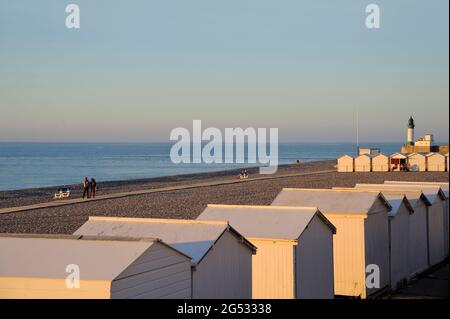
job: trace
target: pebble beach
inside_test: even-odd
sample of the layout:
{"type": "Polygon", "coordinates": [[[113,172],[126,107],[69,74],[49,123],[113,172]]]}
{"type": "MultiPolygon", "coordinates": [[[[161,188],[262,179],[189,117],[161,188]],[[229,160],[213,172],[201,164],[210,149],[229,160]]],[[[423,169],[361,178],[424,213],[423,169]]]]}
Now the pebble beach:
{"type": "MultiPolygon", "coordinates": [[[[281,190],[285,187],[314,188],[352,187],[357,183],[382,183],[386,180],[442,182],[448,182],[449,176],[447,172],[381,172],[359,173],[339,173],[334,170],[337,161],[321,161],[281,166],[273,178],[259,180],[258,168],[249,169],[250,179],[242,183],[220,184],[220,181],[231,181],[237,179],[238,171],[234,170],[157,178],[106,182],[98,181],[98,194],[111,194],[138,190],[155,189],[171,186],[184,186],[200,182],[205,183],[211,182],[215,185],[137,195],[127,196],[96,201],[88,201],[69,205],[36,209],[12,213],[0,214],[0,233],[24,233],[71,234],[76,230],[91,216],[105,216],[195,219],[205,208],[207,204],[269,205],[281,190]],[[304,173],[308,175],[291,176],[304,173]]],[[[0,192],[0,208],[16,207],[51,201],[55,187],[0,192]]],[[[72,198],[81,197],[80,185],[72,185],[72,198]]]]}

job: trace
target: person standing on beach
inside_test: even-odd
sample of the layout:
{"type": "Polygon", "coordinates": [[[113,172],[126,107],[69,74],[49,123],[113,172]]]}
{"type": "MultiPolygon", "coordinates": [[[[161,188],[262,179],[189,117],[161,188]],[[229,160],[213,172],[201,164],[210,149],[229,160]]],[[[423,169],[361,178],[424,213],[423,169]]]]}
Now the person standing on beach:
{"type": "Polygon", "coordinates": [[[95,198],[96,188],[97,184],[94,178],[91,178],[91,180],[89,184],[90,188],[90,196],[91,198],[95,198]]]}
{"type": "Polygon", "coordinates": [[[89,198],[89,183],[90,185],[89,181],[87,177],[84,177],[82,184],[83,189],[83,193],[82,197],[84,200],[85,196],[88,198],[89,198]]]}

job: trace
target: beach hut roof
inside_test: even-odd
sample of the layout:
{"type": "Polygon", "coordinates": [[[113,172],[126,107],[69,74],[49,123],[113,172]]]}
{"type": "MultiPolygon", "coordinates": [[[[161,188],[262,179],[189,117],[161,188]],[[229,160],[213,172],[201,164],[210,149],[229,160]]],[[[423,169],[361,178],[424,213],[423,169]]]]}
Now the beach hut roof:
{"type": "Polygon", "coordinates": [[[445,158],[445,155],[441,153],[437,152],[431,152],[427,154],[426,153],[426,157],[437,156],[441,156],[439,157],[445,158]]]}
{"type": "Polygon", "coordinates": [[[234,235],[253,251],[255,252],[256,248],[238,232],[225,221],[207,221],[168,219],[138,218],[102,217],[89,217],[89,220],[77,230],[74,234],[79,235],[117,235],[129,237],[144,236],[161,238],[162,240],[176,249],[191,257],[194,265],[199,264],[220,238],[226,231],[230,231],[234,235]]]}
{"type": "Polygon", "coordinates": [[[326,214],[360,214],[365,215],[369,214],[372,207],[377,200],[379,200],[390,210],[391,206],[380,192],[351,192],[343,190],[331,189],[311,189],[289,188],[284,188],[278,195],[273,202],[272,205],[289,205],[287,206],[299,205],[310,206],[317,205],[319,210],[326,214]]]}
{"type": "Polygon", "coordinates": [[[397,190],[387,189],[385,190],[381,190],[384,195],[388,195],[397,194],[405,195],[408,200],[413,207],[415,207],[421,202],[428,206],[432,206],[428,198],[421,191],[417,191],[411,190],[413,191],[405,190],[397,190]]]}
{"type": "Polygon", "coordinates": [[[408,159],[410,157],[416,156],[419,156],[425,158],[426,156],[426,154],[417,152],[413,152],[415,153],[411,153],[407,155],[408,159]]]}
{"type": "Polygon", "coordinates": [[[355,188],[375,189],[384,193],[391,191],[398,191],[403,192],[414,191],[422,193],[427,199],[428,204],[430,205],[435,202],[438,197],[445,199],[445,194],[439,186],[431,186],[433,185],[427,186],[406,185],[386,184],[356,184],[355,188]]]}
{"type": "Polygon", "coordinates": [[[406,185],[425,186],[440,186],[443,192],[448,199],[449,195],[449,183],[447,182],[416,182],[390,181],[386,181],[383,183],[387,184],[391,184],[406,185]]]}
{"type": "Polygon", "coordinates": [[[320,211],[315,207],[286,207],[264,206],[225,205],[208,205],[198,218],[199,220],[226,219],[247,237],[252,238],[280,239],[289,240],[297,240],[309,224],[315,215],[319,216],[330,229],[335,233],[336,229],[320,211]]]}
{"type": "Polygon", "coordinates": [[[372,158],[375,156],[371,154],[363,153],[365,154],[358,155],[357,158],[367,157],[368,158],[372,158]]]}
{"type": "Polygon", "coordinates": [[[166,246],[189,259],[189,257],[164,244],[159,239],[145,238],[126,238],[66,235],[35,235],[13,234],[0,234],[0,250],[3,256],[0,268],[0,277],[7,277],[48,278],[63,279],[67,277],[66,267],[71,264],[76,264],[80,269],[83,280],[114,280],[132,263],[154,244],[159,243],[166,246]]]}
{"type": "MultiPolygon", "coordinates": [[[[396,216],[402,204],[404,203],[410,213],[413,213],[414,211],[413,207],[411,203],[404,194],[400,193],[383,193],[384,196],[389,203],[391,205],[392,209],[388,214],[389,216],[394,217],[396,216]]],[[[334,187],[333,188],[333,189],[359,192],[367,192],[368,190],[354,188],[334,187]]],[[[377,190],[373,190],[373,192],[379,193],[379,191],[377,190]]]]}
{"type": "Polygon", "coordinates": [[[392,155],[389,157],[393,158],[397,158],[406,159],[407,157],[407,155],[402,153],[397,152],[397,153],[390,154],[392,155]]]}
{"type": "Polygon", "coordinates": [[[388,158],[388,156],[382,153],[379,153],[371,156],[373,156],[373,158],[380,157],[380,156],[383,157],[388,158]]]}
{"type": "Polygon", "coordinates": [[[352,158],[352,159],[354,158],[350,155],[346,154],[342,154],[342,155],[338,157],[338,159],[346,157],[348,158],[352,158]]]}
{"type": "Polygon", "coordinates": [[[396,194],[384,194],[385,197],[388,201],[392,207],[392,209],[388,214],[389,216],[394,217],[397,215],[402,204],[404,204],[410,213],[414,213],[414,209],[410,202],[407,198],[406,195],[396,194]]]}

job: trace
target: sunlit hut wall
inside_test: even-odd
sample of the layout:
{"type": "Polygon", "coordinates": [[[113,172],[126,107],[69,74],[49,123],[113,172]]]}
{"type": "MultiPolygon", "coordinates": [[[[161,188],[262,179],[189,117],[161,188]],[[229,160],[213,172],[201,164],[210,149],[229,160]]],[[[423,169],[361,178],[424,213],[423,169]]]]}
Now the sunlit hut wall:
{"type": "Polygon", "coordinates": [[[427,167],[428,171],[443,172],[446,170],[446,156],[440,153],[430,153],[426,155],[427,163],[427,167]]]}
{"type": "Polygon", "coordinates": [[[380,153],[372,157],[372,171],[375,172],[388,172],[389,170],[389,157],[385,155],[380,153]]]}
{"type": "Polygon", "coordinates": [[[120,298],[164,298],[189,299],[191,294],[190,258],[158,240],[138,238],[134,240],[115,238],[82,238],[78,236],[24,235],[0,235],[0,298],[69,299],[79,298],[83,299],[92,298],[97,299],[120,298]],[[76,284],[79,278],[79,286],[71,286],[76,284]],[[69,277],[69,286],[65,281],[69,277]]]}
{"type": "Polygon", "coordinates": [[[331,222],[336,228],[336,234],[333,239],[334,254],[335,295],[339,295],[365,298],[389,286],[389,250],[388,213],[392,208],[381,194],[370,192],[358,192],[324,189],[292,189],[286,188],[281,191],[272,204],[276,206],[316,206],[331,222]],[[366,266],[376,264],[380,271],[380,288],[366,288],[366,266]]]}
{"type": "Polygon", "coordinates": [[[443,182],[441,183],[437,182],[409,182],[389,181],[385,181],[385,184],[389,184],[410,185],[414,185],[419,187],[428,186],[439,186],[442,190],[445,196],[444,219],[444,224],[443,222],[444,230],[444,249],[445,257],[448,257],[449,253],[449,182],[443,182]]]}
{"type": "Polygon", "coordinates": [[[251,298],[252,281],[252,255],[257,249],[225,221],[203,221],[187,220],[140,218],[94,217],[90,217],[88,221],[74,233],[78,235],[98,235],[132,237],[140,236],[160,238],[173,247],[192,257],[192,296],[196,299],[223,299],[227,298],[242,299],[251,298]]]}
{"type": "Polygon", "coordinates": [[[408,166],[409,170],[417,172],[425,172],[427,169],[427,159],[425,155],[421,153],[412,153],[407,156],[407,158],[408,166]]]}
{"type": "Polygon", "coordinates": [[[316,299],[328,299],[334,297],[333,256],[333,235],[336,228],[314,207],[291,207],[220,205],[209,205],[198,218],[203,220],[226,219],[249,239],[257,248],[257,254],[253,256],[253,298],[316,299]]]}
{"type": "MultiPolygon", "coordinates": [[[[445,257],[444,249],[445,243],[444,235],[445,231],[444,228],[444,221],[446,212],[445,199],[445,194],[439,186],[425,186],[419,187],[412,185],[373,184],[368,184],[370,188],[372,186],[379,190],[399,190],[404,191],[413,190],[423,192],[430,204],[427,210],[427,223],[428,265],[432,266],[442,261],[445,257]]],[[[358,184],[357,187],[361,187],[362,184],[358,184]]]]}
{"type": "Polygon", "coordinates": [[[352,156],[346,155],[341,155],[337,160],[337,166],[338,172],[354,172],[354,159],[352,156]]]}
{"type": "Polygon", "coordinates": [[[357,156],[355,159],[355,172],[370,172],[372,169],[372,156],[368,154],[364,154],[357,156]]]}
{"type": "MultiPolygon", "coordinates": [[[[410,256],[410,220],[414,210],[411,204],[404,194],[398,193],[382,193],[392,207],[392,210],[388,213],[389,219],[389,240],[390,244],[389,249],[390,274],[389,275],[391,288],[396,289],[402,286],[411,279],[409,260],[410,256]]],[[[352,188],[339,188],[337,187],[332,189],[338,189],[358,192],[367,190],[363,190],[352,188]]],[[[379,193],[375,189],[374,192],[379,193]]]]}

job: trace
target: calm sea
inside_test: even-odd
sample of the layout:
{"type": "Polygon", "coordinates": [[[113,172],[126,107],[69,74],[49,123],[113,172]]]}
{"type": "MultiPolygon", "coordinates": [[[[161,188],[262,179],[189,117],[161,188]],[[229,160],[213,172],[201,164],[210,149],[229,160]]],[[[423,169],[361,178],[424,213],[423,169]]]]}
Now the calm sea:
{"type": "MultiPolygon", "coordinates": [[[[112,144],[42,143],[0,143],[0,190],[8,190],[79,183],[83,176],[94,177],[99,181],[105,181],[165,176],[219,170],[242,167],[242,164],[173,164],[170,160],[170,152],[171,144],[112,144]]],[[[337,143],[284,143],[279,145],[279,164],[294,163],[297,159],[302,162],[331,159],[335,159],[342,154],[355,154],[355,144],[337,143]]],[[[368,145],[361,144],[361,147],[372,146],[380,147],[384,153],[388,154],[400,151],[401,143],[372,143],[368,145]]]]}

